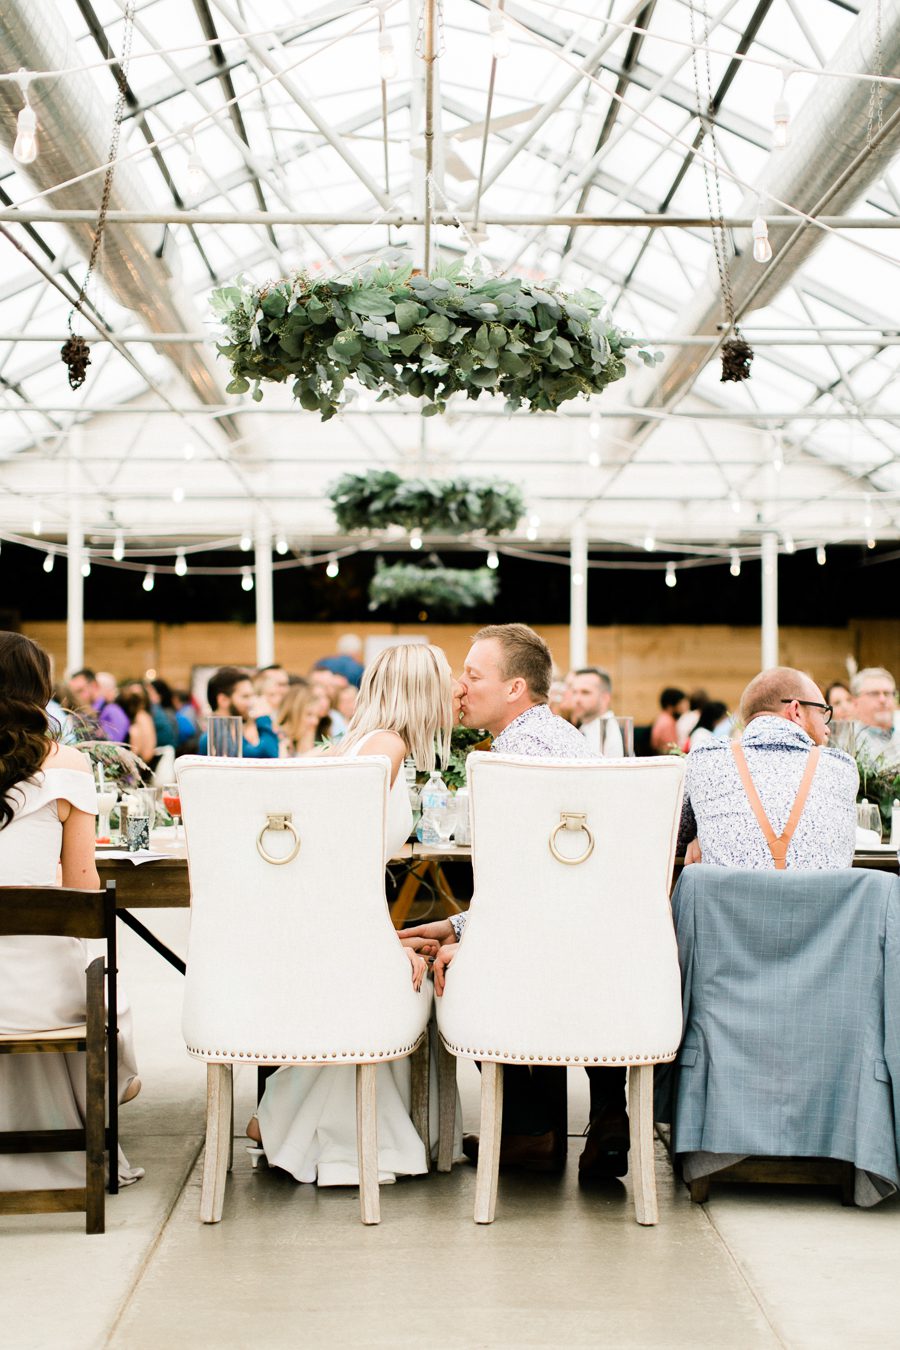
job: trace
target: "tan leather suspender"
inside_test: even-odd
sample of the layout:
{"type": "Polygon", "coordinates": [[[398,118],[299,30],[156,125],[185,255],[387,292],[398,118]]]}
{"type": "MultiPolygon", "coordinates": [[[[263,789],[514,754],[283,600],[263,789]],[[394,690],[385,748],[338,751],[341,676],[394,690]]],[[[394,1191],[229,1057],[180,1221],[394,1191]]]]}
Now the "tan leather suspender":
{"type": "Polygon", "coordinates": [[[736,742],[732,742],[732,749],[738,771],[750,805],[757,819],[774,862],[776,870],[784,870],[786,866],[786,854],[793,835],[799,822],[820,757],[821,747],[816,746],[810,751],[805,771],[802,778],[788,819],[782,834],[777,837],[766,814],[749,770],[743,748],[736,742]]]}

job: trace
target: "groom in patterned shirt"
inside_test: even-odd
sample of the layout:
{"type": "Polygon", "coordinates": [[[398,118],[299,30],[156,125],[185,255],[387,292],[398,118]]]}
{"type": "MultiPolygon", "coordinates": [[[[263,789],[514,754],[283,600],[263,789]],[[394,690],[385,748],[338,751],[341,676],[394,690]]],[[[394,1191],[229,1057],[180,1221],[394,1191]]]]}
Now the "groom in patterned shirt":
{"type": "MultiPolygon", "coordinates": [[[[559,759],[595,759],[580,731],[550,710],[547,704],[552,672],[552,657],[544,640],[525,624],[490,625],[476,633],[459,684],[460,722],[469,727],[484,728],[493,736],[492,752],[559,759]]],[[[500,1165],[542,1171],[560,1171],[566,1161],[567,1137],[560,1117],[565,1098],[565,1069],[543,1066],[505,1065],[504,1070],[504,1097],[500,1165]]],[[[620,1176],[626,1173],[629,1133],[625,1102],[625,1068],[590,1068],[590,1129],[579,1164],[580,1179],[620,1176]]],[[[468,916],[462,915],[404,930],[400,939],[413,945],[431,939],[443,943],[434,961],[435,989],[440,996],[468,916]]],[[[472,1161],[477,1158],[477,1137],[465,1136],[463,1148],[472,1161]]]]}

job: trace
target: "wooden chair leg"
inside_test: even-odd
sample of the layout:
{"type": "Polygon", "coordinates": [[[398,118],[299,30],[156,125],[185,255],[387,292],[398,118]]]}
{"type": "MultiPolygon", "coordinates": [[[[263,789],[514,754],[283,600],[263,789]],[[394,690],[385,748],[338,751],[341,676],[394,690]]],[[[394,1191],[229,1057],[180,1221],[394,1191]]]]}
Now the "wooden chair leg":
{"type": "Polygon", "coordinates": [[[357,1146],[361,1219],[364,1224],[378,1224],[380,1220],[379,1174],[378,1167],[376,1076],[378,1064],[360,1063],[356,1067],[357,1146]]]}
{"type": "Polygon", "coordinates": [[[232,1112],[232,1066],[228,1064],[207,1064],[207,1120],[206,1143],[201,1189],[200,1218],[203,1223],[216,1223],[221,1221],[223,1209],[229,1150],[230,1125],[232,1112]]]}
{"type": "MultiPolygon", "coordinates": [[[[107,1044],[106,1039],[106,1016],[104,1004],[104,959],[98,956],[91,964],[87,973],[86,1052],[86,1104],[85,1119],[86,1181],[85,1186],[86,1232],[90,1234],[103,1233],[105,1229],[107,1044]]],[[[109,1174],[118,1180],[118,1153],[109,1152],[109,1174]]]]}
{"type": "Polygon", "coordinates": [[[654,1149],[653,1112],[653,1064],[647,1065],[632,1065],[629,1069],[629,1111],[631,1134],[631,1161],[636,1222],[641,1225],[656,1225],[658,1221],[654,1149]]]}
{"type": "Polygon", "coordinates": [[[447,1049],[438,1034],[437,1038],[439,1122],[437,1172],[450,1172],[452,1167],[457,1097],[456,1058],[447,1049]]]}
{"type": "Polygon", "coordinates": [[[494,1222],[498,1183],[503,1097],[503,1065],[483,1060],[481,1067],[481,1103],[480,1132],[474,1218],[476,1223],[488,1224],[494,1222]]]}
{"type": "Polygon", "coordinates": [[[690,1199],[692,1203],[702,1204],[707,1202],[710,1192],[710,1177],[707,1175],[691,1181],[687,1183],[689,1192],[690,1199]]]}
{"type": "Polygon", "coordinates": [[[430,1059],[429,1034],[427,1030],[421,1042],[413,1053],[410,1060],[411,1074],[411,1117],[413,1125],[424,1145],[427,1171],[431,1172],[430,1112],[429,1107],[430,1059]]]}
{"type": "Polygon", "coordinates": [[[231,1094],[229,1127],[228,1140],[228,1148],[227,1171],[231,1172],[233,1168],[234,1144],[234,1094],[233,1090],[231,1094]]]}

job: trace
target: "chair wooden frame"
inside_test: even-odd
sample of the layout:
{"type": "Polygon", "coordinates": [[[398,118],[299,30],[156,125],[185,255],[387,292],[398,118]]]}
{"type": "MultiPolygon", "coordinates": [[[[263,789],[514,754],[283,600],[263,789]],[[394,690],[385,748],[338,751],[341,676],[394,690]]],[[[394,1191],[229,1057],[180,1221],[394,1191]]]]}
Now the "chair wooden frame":
{"type": "Polygon", "coordinates": [[[87,1234],[105,1232],[105,1153],[109,1158],[109,1193],[118,1192],[118,1111],[116,917],[115,882],[108,882],[104,890],[94,891],[58,887],[0,886],[0,937],[24,935],[106,939],[107,955],[93,960],[86,971],[86,1020],[83,1025],[48,1031],[35,1030],[0,1036],[0,1054],[51,1053],[86,1053],[86,1115],[84,1129],[12,1131],[0,1132],[0,1154],[85,1150],[85,1187],[0,1192],[0,1213],[85,1212],[87,1234]],[[104,1000],[104,973],[107,978],[109,1016],[104,1000]]]}

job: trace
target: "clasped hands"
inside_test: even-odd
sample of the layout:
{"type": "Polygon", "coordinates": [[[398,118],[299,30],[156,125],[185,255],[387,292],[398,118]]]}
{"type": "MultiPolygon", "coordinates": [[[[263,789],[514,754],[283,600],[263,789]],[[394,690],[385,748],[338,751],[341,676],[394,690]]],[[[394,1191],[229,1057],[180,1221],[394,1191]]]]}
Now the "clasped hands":
{"type": "Polygon", "coordinates": [[[441,920],[401,930],[397,935],[411,963],[413,974],[413,985],[416,990],[420,989],[430,963],[434,974],[435,992],[438,997],[443,994],[447,969],[454,959],[458,946],[454,930],[449,920],[441,920]]]}

